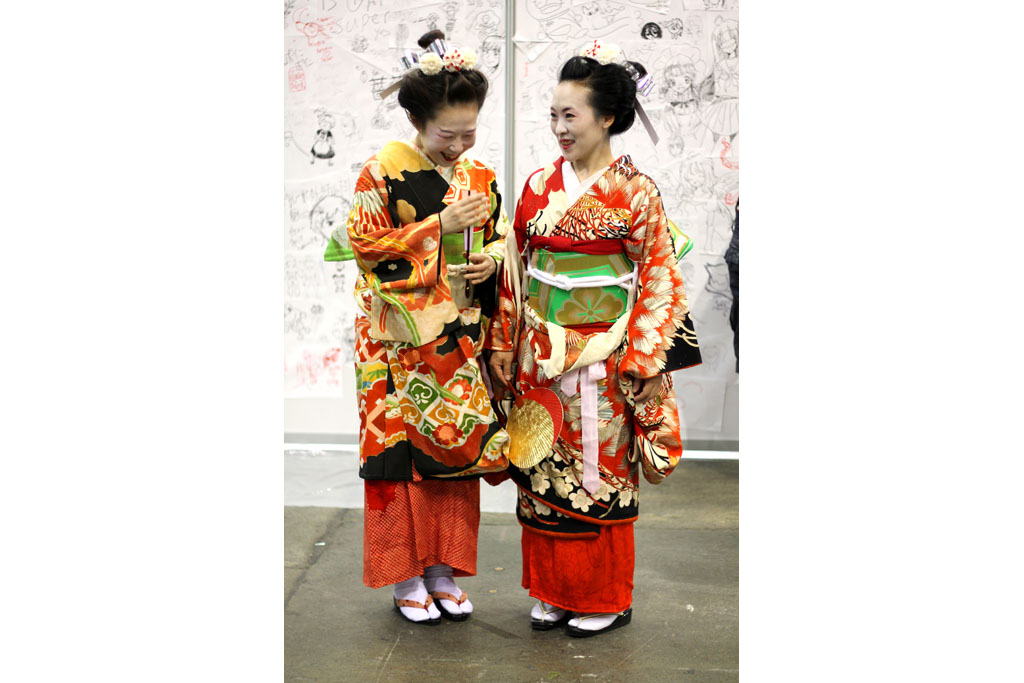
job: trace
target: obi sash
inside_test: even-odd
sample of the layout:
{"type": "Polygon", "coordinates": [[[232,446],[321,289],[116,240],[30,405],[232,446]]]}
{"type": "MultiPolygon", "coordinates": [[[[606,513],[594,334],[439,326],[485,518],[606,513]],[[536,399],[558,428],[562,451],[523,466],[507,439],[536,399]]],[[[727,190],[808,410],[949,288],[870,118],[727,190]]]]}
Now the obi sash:
{"type": "Polygon", "coordinates": [[[528,272],[527,296],[529,305],[541,319],[564,327],[614,322],[627,312],[631,306],[630,295],[636,276],[635,264],[621,250],[617,253],[582,253],[574,251],[554,251],[541,247],[533,252],[528,272]]]}

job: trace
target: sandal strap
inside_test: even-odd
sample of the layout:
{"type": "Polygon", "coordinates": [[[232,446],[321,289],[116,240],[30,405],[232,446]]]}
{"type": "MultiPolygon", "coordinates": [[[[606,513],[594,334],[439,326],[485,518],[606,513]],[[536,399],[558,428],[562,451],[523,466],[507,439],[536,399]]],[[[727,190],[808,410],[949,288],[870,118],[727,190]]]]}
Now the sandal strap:
{"type": "Polygon", "coordinates": [[[539,601],[542,614],[543,618],[544,617],[557,611],[565,611],[565,610],[554,605],[552,605],[550,610],[546,607],[544,601],[539,601]]]}
{"type": "Polygon", "coordinates": [[[395,604],[400,607],[406,607],[417,608],[426,610],[429,606],[433,604],[433,598],[429,595],[424,603],[406,599],[396,599],[395,604]]]}
{"type": "Polygon", "coordinates": [[[467,600],[468,594],[463,591],[461,597],[457,598],[453,594],[442,591],[435,591],[429,594],[434,597],[434,598],[448,600],[458,605],[460,605],[467,600]]]}

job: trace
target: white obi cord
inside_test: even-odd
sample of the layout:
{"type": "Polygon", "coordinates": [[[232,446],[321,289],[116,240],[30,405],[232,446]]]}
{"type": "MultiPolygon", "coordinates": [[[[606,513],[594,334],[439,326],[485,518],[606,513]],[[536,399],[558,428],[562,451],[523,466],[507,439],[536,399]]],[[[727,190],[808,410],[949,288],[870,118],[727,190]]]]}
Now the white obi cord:
{"type": "Polygon", "coordinates": [[[561,377],[560,387],[565,396],[573,396],[579,391],[581,395],[583,474],[582,482],[583,488],[595,495],[601,484],[598,465],[599,442],[598,435],[598,404],[597,381],[606,377],[605,361],[601,360],[581,368],[569,371],[561,377]]]}
{"type": "Polygon", "coordinates": [[[550,274],[536,269],[528,263],[526,271],[529,276],[547,285],[556,287],[566,291],[577,288],[619,286],[627,290],[631,291],[638,272],[638,267],[635,263],[633,271],[617,278],[609,276],[596,276],[570,277],[560,274],[550,274]]]}

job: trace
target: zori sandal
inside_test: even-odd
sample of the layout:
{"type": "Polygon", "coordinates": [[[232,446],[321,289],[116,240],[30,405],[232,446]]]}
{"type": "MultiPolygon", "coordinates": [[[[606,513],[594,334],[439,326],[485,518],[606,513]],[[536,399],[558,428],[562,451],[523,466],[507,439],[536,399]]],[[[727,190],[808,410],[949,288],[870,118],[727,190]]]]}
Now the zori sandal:
{"type": "Polygon", "coordinates": [[[463,621],[469,618],[471,612],[451,612],[444,606],[443,601],[449,601],[460,607],[468,600],[468,594],[463,590],[461,597],[457,598],[451,593],[443,591],[434,591],[429,594],[434,600],[435,606],[440,610],[442,617],[456,622],[463,621]]]}
{"type": "Polygon", "coordinates": [[[626,625],[631,622],[632,608],[629,608],[622,612],[606,614],[599,613],[595,614],[584,614],[578,615],[576,626],[571,623],[566,628],[568,635],[575,637],[591,637],[626,625]],[[592,629],[580,628],[586,619],[615,616],[613,620],[603,627],[592,629]]]}
{"type": "Polygon", "coordinates": [[[395,609],[405,620],[418,625],[435,625],[441,622],[440,618],[430,618],[428,608],[433,602],[432,598],[428,595],[424,603],[406,599],[394,599],[395,609]],[[422,609],[427,612],[427,618],[422,620],[415,620],[406,615],[401,609],[403,607],[418,609],[422,609]]]}
{"type": "Polygon", "coordinates": [[[533,630],[545,631],[553,629],[563,624],[570,618],[571,614],[568,610],[561,609],[553,605],[549,605],[539,600],[531,611],[531,616],[530,623],[533,630]]]}

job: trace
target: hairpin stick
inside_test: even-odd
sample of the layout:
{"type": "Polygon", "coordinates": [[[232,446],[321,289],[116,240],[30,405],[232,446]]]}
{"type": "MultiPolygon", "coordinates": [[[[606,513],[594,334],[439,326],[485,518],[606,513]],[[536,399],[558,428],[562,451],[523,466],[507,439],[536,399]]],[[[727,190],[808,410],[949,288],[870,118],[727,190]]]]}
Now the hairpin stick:
{"type": "Polygon", "coordinates": [[[412,50],[405,50],[400,59],[400,63],[403,69],[406,70],[413,68],[419,61],[419,55],[412,50]]]}
{"type": "Polygon", "coordinates": [[[448,46],[446,41],[440,38],[435,40],[429,45],[427,49],[442,58],[448,50],[448,46]]]}

